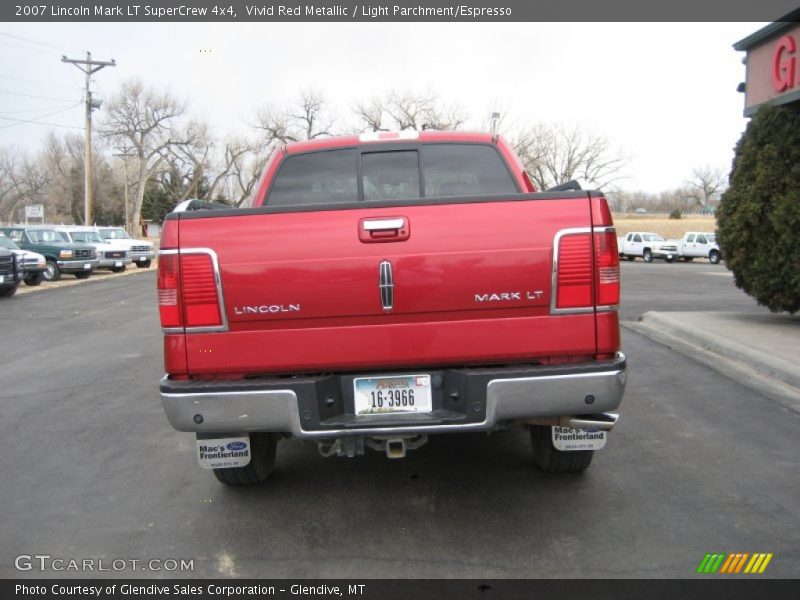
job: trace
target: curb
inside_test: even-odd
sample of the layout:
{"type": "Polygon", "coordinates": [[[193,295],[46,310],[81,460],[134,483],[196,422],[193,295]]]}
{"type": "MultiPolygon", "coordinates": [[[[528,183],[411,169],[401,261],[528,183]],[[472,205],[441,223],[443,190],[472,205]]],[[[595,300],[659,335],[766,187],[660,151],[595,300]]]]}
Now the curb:
{"type": "Polygon", "coordinates": [[[667,313],[647,312],[641,316],[641,323],[646,326],[663,330],[675,337],[681,338],[707,351],[747,365],[758,372],[783,382],[790,386],[800,389],[800,367],[779,357],[745,345],[726,337],[722,336],[717,332],[694,328],[667,313]]]}
{"type": "Polygon", "coordinates": [[[797,367],[783,360],[708,331],[698,330],[663,314],[649,312],[643,314],[639,322],[620,322],[623,327],[647,337],[707,366],[761,394],[765,394],[783,406],[800,413],[800,375],[797,367]]]}

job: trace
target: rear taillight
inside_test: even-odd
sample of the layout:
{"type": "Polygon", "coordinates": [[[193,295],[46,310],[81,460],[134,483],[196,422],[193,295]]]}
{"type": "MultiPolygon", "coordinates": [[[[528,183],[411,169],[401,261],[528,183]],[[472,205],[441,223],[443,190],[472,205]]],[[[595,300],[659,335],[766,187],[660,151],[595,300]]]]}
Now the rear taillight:
{"type": "Polygon", "coordinates": [[[559,310],[592,307],[592,241],[590,232],[564,234],[558,242],[557,272],[556,281],[556,308],[559,310]]]}
{"type": "Polygon", "coordinates": [[[160,254],[158,274],[158,299],[162,328],[214,328],[223,326],[223,311],[220,300],[219,282],[216,275],[214,258],[209,251],[191,251],[181,254],[169,252],[160,254]]]}
{"type": "Polygon", "coordinates": [[[186,327],[214,327],[222,324],[216,280],[212,258],[209,254],[181,254],[181,279],[185,309],[186,327]]]}
{"type": "Polygon", "coordinates": [[[620,274],[616,235],[613,227],[596,227],[589,231],[564,232],[559,237],[557,243],[556,275],[554,279],[555,291],[553,298],[553,308],[555,312],[590,311],[598,306],[615,306],[619,304],[620,290],[620,274]]]}
{"type": "Polygon", "coordinates": [[[180,266],[178,253],[160,253],[158,263],[157,287],[158,293],[158,303],[162,328],[177,328],[183,326],[183,318],[181,305],[180,266]]]}
{"type": "Polygon", "coordinates": [[[604,228],[600,231],[595,230],[594,237],[595,263],[595,302],[597,306],[614,306],[619,304],[620,298],[620,268],[616,234],[614,228],[604,228]]]}

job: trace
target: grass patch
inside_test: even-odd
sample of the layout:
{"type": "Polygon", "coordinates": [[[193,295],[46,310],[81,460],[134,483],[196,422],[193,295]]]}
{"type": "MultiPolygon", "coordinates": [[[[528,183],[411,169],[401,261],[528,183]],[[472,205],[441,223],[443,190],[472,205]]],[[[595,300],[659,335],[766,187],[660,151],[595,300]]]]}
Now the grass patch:
{"type": "Polygon", "coordinates": [[[714,215],[699,215],[684,217],[678,220],[669,219],[668,215],[647,215],[614,214],[613,218],[618,236],[622,236],[632,231],[645,231],[657,233],[668,239],[675,239],[682,238],[687,231],[693,231],[714,232],[717,228],[714,215]]]}

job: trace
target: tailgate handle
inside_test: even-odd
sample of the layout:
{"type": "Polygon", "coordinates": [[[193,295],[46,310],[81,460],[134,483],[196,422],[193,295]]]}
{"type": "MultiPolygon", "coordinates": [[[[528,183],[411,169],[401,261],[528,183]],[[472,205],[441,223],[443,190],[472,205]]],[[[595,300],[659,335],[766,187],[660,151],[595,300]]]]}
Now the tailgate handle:
{"type": "Polygon", "coordinates": [[[394,217],[368,218],[359,220],[359,226],[358,230],[359,238],[362,243],[381,242],[395,242],[408,240],[410,236],[410,222],[406,216],[394,217]]]}

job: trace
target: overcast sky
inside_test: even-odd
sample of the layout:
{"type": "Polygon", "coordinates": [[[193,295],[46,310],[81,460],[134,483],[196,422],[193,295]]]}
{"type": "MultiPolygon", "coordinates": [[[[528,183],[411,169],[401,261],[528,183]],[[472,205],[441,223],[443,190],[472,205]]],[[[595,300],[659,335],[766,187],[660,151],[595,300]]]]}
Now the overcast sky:
{"type": "Polygon", "coordinates": [[[221,135],[233,130],[247,133],[255,108],[266,103],[289,101],[304,87],[322,91],[336,112],[345,113],[352,104],[392,89],[432,90],[445,101],[458,102],[472,118],[472,128],[479,128],[493,110],[502,111],[512,123],[545,121],[577,124],[608,137],[632,158],[621,187],[655,192],[681,185],[695,167],[708,164],[729,170],[734,145],[744,127],[743,98],[735,89],[744,78],[743,54],[734,51],[731,45],[766,23],[632,24],[347,23],[95,24],[0,23],[0,144],[36,151],[47,130],[83,132],[82,75],[74,66],[60,62],[61,54],[80,59],[88,49],[96,60],[115,59],[118,66],[106,68],[95,76],[97,93],[108,99],[125,80],[135,78],[188,100],[190,115],[206,119],[221,135]],[[60,125],[56,128],[8,119],[33,120],[60,125]]]}

